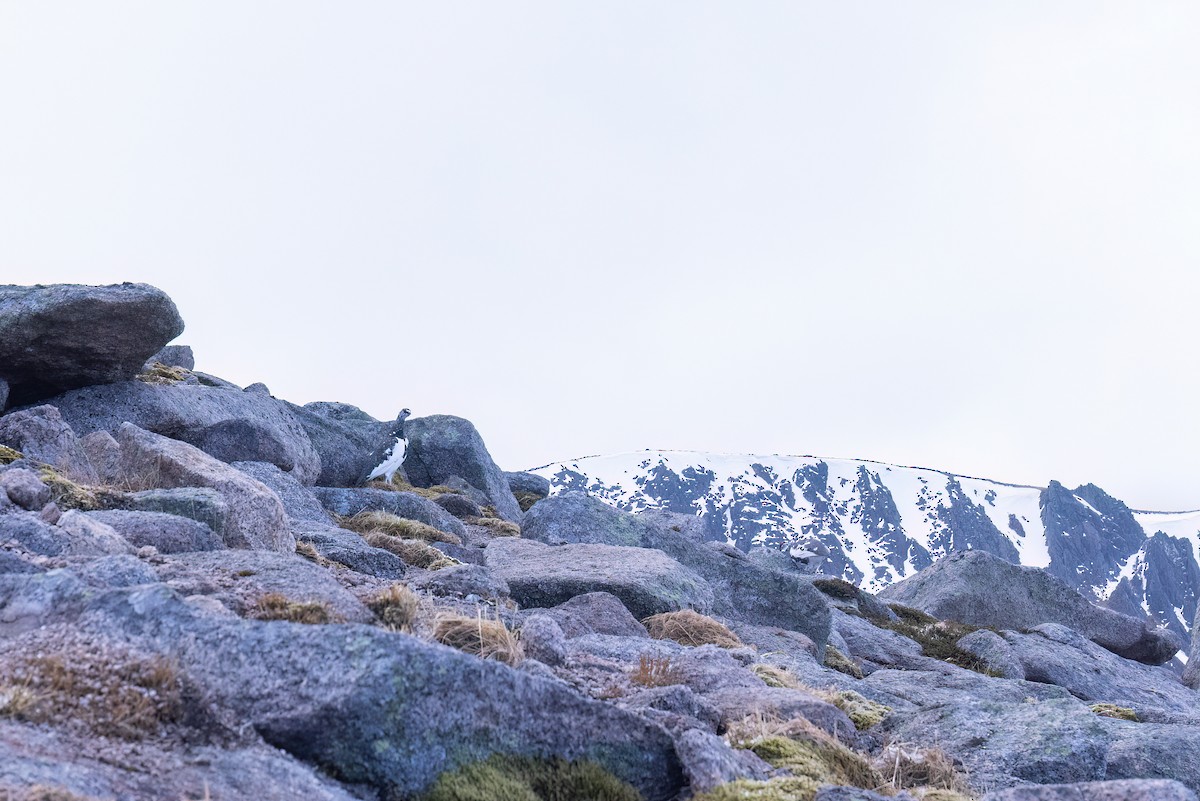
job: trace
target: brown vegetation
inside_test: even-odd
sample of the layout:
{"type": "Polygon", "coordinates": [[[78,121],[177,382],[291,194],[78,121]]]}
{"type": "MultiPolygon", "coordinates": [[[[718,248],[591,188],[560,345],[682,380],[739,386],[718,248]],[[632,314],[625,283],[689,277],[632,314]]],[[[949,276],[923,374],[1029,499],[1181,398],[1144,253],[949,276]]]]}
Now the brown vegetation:
{"type": "Polygon", "coordinates": [[[394,630],[410,633],[419,610],[420,600],[418,596],[403,584],[395,584],[377,593],[366,601],[366,605],[376,616],[384,627],[394,630]]]}
{"type": "Polygon", "coordinates": [[[684,679],[677,667],[672,664],[669,657],[654,657],[647,655],[642,655],[639,659],[639,665],[629,676],[631,682],[644,687],[659,687],[685,683],[684,679]]]}
{"type": "Polygon", "coordinates": [[[502,621],[486,619],[480,614],[475,617],[469,617],[449,612],[439,616],[435,624],[432,637],[438,642],[485,659],[493,659],[514,666],[524,659],[523,649],[517,637],[502,621]]]}
{"type": "Polygon", "coordinates": [[[334,617],[327,604],[318,601],[306,602],[295,601],[280,593],[269,593],[259,598],[250,615],[256,619],[282,621],[313,625],[319,625],[334,622],[334,617]]]}
{"type": "Polygon", "coordinates": [[[461,539],[455,535],[441,530],[424,523],[381,511],[363,511],[351,516],[338,518],[338,524],[343,528],[353,531],[365,537],[370,534],[381,533],[400,538],[461,545],[461,539]]]}
{"type": "Polygon", "coordinates": [[[724,648],[737,648],[743,645],[739,638],[730,630],[718,621],[689,609],[679,611],[663,613],[649,617],[642,621],[651,637],[657,639],[669,639],[684,645],[693,646],[712,644],[724,648]]]}
{"type": "Polygon", "coordinates": [[[455,565],[460,563],[422,540],[403,539],[380,532],[375,532],[366,535],[364,539],[370,545],[390,552],[398,556],[407,564],[424,569],[435,570],[455,565]]]}

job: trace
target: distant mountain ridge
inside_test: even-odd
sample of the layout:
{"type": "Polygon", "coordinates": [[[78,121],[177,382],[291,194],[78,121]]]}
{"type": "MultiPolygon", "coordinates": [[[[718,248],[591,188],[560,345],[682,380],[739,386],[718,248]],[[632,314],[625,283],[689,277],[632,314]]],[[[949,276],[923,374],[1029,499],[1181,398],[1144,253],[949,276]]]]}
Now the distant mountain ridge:
{"type": "Polygon", "coordinates": [[[982,549],[1019,564],[1041,567],[1093,598],[1121,612],[1148,617],[1188,637],[1200,594],[1200,512],[1151,512],[1134,510],[1091,483],[1070,490],[1057,481],[1043,488],[957,475],[949,472],[856,459],[829,459],[811,456],[765,456],[650,450],[605,456],[591,456],[545,466],[531,471],[551,480],[554,491],[583,490],[629,512],[656,509],[704,517],[710,535],[744,550],[757,545],[782,549],[807,536],[817,536],[832,552],[825,569],[874,592],[918,571],[951,550],[982,549]]]}

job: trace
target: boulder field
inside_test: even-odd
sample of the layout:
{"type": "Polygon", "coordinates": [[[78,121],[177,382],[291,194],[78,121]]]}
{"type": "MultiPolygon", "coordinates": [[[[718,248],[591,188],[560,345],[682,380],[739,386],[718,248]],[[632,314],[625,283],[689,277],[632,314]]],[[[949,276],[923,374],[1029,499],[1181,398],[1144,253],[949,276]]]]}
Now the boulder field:
{"type": "Polygon", "coordinates": [[[198,371],[190,347],[169,344],[184,328],[173,302],[153,286],[0,287],[0,798],[47,801],[198,799],[425,799],[429,801],[737,801],[914,801],[1195,801],[1200,784],[1200,700],[1194,666],[1181,679],[1165,666],[1185,644],[1141,620],[1093,604],[1054,575],[977,550],[951,554],[874,597],[838,576],[815,574],[775,551],[742,552],[669,512],[629,515],[577,490],[553,495],[545,479],[497,466],[477,429],[464,418],[436,414],[406,421],[409,455],[395,482],[357,483],[394,428],[345,403],[292,404],[198,371]]]}

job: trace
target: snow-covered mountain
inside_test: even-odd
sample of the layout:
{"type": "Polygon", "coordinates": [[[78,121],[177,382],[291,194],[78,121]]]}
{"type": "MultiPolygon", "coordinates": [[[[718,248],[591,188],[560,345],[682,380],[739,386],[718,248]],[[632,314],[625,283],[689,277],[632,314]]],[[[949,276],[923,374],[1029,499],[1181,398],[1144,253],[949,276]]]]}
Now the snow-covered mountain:
{"type": "Polygon", "coordinates": [[[744,550],[756,545],[783,549],[805,537],[816,536],[830,548],[831,556],[823,571],[838,574],[872,592],[920,570],[952,549],[980,548],[1021,564],[1041,567],[1121,612],[1148,616],[1186,637],[1191,627],[1200,593],[1200,511],[1173,513],[1135,511],[1091,483],[1071,490],[1054,481],[1046,488],[1008,484],[931,470],[857,460],[794,456],[743,456],[681,451],[648,451],[582,458],[533,470],[551,481],[555,491],[582,490],[629,511],[659,509],[704,517],[714,540],[722,538],[744,550]]]}

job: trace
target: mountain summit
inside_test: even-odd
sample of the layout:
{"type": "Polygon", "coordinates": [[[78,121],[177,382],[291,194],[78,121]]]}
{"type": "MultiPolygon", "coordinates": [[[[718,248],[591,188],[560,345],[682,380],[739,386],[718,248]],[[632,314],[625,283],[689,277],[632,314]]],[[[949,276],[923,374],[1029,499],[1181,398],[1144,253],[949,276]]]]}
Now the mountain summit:
{"type": "Polygon", "coordinates": [[[744,551],[756,546],[784,550],[814,536],[831,550],[823,570],[875,592],[921,570],[952,550],[983,550],[1022,565],[1040,567],[1098,601],[1127,614],[1145,616],[1185,637],[1190,631],[1200,591],[1200,512],[1137,512],[1091,483],[1070,490],[1056,481],[1045,487],[1016,485],[933,470],[851,459],[831,459],[809,456],[760,456],[652,450],[605,456],[592,456],[550,465],[531,471],[549,479],[556,491],[583,490],[629,512],[656,509],[701,517],[712,540],[722,539],[744,551]]]}

